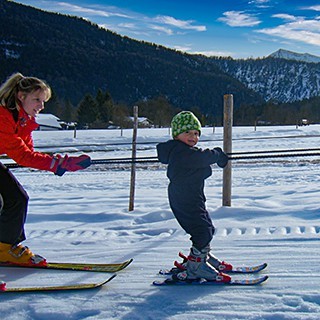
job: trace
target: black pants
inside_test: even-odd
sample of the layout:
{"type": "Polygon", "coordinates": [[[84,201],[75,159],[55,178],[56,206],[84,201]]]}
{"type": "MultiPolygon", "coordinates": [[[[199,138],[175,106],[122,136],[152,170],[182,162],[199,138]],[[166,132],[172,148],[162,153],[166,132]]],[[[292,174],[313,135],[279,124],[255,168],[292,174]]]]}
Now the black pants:
{"type": "Polygon", "coordinates": [[[28,195],[21,185],[9,170],[4,165],[0,163],[0,194],[2,198],[2,208],[0,212],[0,242],[11,244],[17,244],[26,239],[24,230],[24,226],[26,218],[29,198],[28,195]]]}

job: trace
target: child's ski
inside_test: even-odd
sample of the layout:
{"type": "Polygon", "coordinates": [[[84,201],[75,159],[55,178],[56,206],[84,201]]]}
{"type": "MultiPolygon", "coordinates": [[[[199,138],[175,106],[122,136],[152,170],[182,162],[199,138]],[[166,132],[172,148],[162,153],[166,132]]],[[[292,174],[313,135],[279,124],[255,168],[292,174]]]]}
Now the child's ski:
{"type": "Polygon", "coordinates": [[[66,263],[52,262],[48,262],[47,265],[41,266],[43,265],[22,265],[6,263],[0,263],[0,267],[17,267],[45,269],[69,270],[77,271],[81,271],[104,272],[109,272],[111,273],[120,271],[127,267],[134,259],[132,259],[119,263],[108,264],[86,263],[66,263]]]}
{"type": "MultiPolygon", "coordinates": [[[[264,263],[259,265],[253,266],[245,266],[233,267],[232,270],[226,271],[221,271],[225,273],[238,274],[251,274],[258,273],[265,269],[267,267],[267,263],[264,263]]],[[[171,269],[161,269],[159,272],[159,274],[164,275],[170,275],[178,273],[185,270],[177,267],[175,267],[171,269]]]]}
{"type": "Polygon", "coordinates": [[[260,284],[264,282],[268,279],[268,276],[264,276],[254,279],[233,279],[229,282],[225,282],[209,281],[204,279],[190,280],[181,281],[170,278],[163,280],[159,281],[155,281],[154,280],[153,285],[159,286],[170,285],[232,285],[249,286],[256,285],[260,284]]]}
{"type": "Polygon", "coordinates": [[[4,293],[15,292],[38,292],[55,291],[76,290],[82,290],[98,288],[104,285],[108,282],[112,280],[116,275],[116,273],[109,278],[108,279],[101,282],[95,283],[77,284],[67,285],[53,286],[49,286],[43,285],[45,286],[25,287],[7,287],[5,282],[0,282],[0,294],[4,293]]]}

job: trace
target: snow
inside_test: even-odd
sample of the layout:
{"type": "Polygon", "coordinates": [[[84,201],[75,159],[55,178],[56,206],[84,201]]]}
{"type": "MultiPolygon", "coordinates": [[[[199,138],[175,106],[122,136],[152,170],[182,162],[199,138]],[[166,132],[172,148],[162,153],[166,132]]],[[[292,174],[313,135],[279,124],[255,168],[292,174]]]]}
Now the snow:
{"type": "Polygon", "coordinates": [[[46,114],[42,113],[37,115],[36,122],[40,125],[39,130],[53,130],[62,129],[62,128],[59,122],[60,120],[59,118],[52,114],[46,114]]]}
{"type": "Polygon", "coordinates": [[[300,61],[310,63],[320,63],[320,57],[318,56],[312,55],[307,53],[303,53],[303,54],[290,51],[282,49],[279,49],[279,50],[269,55],[269,57],[279,58],[283,58],[283,59],[300,61]]]}
{"type": "MultiPolygon", "coordinates": [[[[221,258],[235,265],[249,265],[268,262],[268,269],[262,273],[271,276],[265,284],[252,287],[212,286],[156,287],[151,282],[162,277],[158,274],[159,268],[170,268],[181,250],[187,254],[190,244],[189,238],[178,225],[169,208],[166,189],[168,182],[164,166],[157,164],[137,164],[135,199],[135,209],[129,213],[130,167],[120,167],[108,165],[93,165],[84,171],[68,173],[61,177],[45,172],[25,168],[11,169],[30,195],[29,210],[26,228],[28,238],[25,242],[34,252],[44,255],[49,261],[108,262],[118,262],[134,257],[132,264],[122,271],[107,285],[98,290],[46,293],[12,293],[1,296],[0,310],[2,319],[18,320],[41,319],[131,319],[174,319],[319,319],[320,311],[320,222],[319,195],[320,173],[319,156],[295,157],[233,161],[232,207],[222,207],[222,170],[213,165],[213,176],[206,180],[207,207],[218,231],[212,243],[213,252],[221,258]]],[[[83,149],[94,159],[131,157],[130,143],[132,138],[132,130],[84,130],[77,132],[77,137],[73,139],[73,131],[38,131],[34,133],[35,144],[40,151],[72,152],[79,155],[83,149]]],[[[233,128],[233,152],[319,148],[320,124],[297,128],[293,126],[277,127],[240,127],[233,128]]],[[[8,286],[31,286],[41,284],[56,284],[98,281],[104,280],[109,274],[98,273],[0,268],[0,279],[6,281],[8,286]]],[[[138,129],[138,157],[156,156],[155,147],[156,143],[170,138],[168,129],[138,129]]],[[[203,128],[200,148],[222,146],[223,128],[203,128]]]]}

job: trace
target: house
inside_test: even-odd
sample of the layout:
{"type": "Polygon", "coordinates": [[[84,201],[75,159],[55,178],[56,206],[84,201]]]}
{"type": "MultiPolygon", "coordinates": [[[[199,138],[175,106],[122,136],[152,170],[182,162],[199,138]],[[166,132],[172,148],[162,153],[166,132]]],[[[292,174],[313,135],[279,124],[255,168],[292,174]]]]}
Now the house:
{"type": "Polygon", "coordinates": [[[299,126],[308,126],[310,124],[308,119],[301,119],[299,122],[299,126]]]}
{"type": "Polygon", "coordinates": [[[41,113],[36,116],[36,121],[39,125],[38,131],[39,130],[47,130],[45,131],[52,130],[61,130],[63,129],[61,125],[62,123],[62,122],[59,118],[52,114],[48,114],[41,113]]]}
{"type": "MultiPolygon", "coordinates": [[[[148,128],[154,127],[153,126],[153,125],[152,121],[145,117],[138,117],[138,123],[139,127],[148,128]]],[[[130,122],[133,123],[134,121],[134,117],[128,117],[130,122]]]]}

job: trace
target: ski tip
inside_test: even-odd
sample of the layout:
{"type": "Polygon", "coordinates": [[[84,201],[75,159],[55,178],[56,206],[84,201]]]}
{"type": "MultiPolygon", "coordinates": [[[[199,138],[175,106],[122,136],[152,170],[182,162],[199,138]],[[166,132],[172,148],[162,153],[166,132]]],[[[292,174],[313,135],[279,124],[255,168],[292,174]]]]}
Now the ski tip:
{"type": "Polygon", "coordinates": [[[100,287],[101,286],[109,282],[117,276],[117,274],[113,274],[111,277],[104,281],[100,283],[100,287]]]}
{"type": "Polygon", "coordinates": [[[264,276],[257,279],[251,281],[253,282],[249,283],[248,284],[248,285],[253,284],[251,285],[256,285],[263,284],[267,279],[268,281],[269,276],[267,275],[264,276]]]}
{"type": "Polygon", "coordinates": [[[259,272],[267,268],[268,264],[266,263],[261,264],[260,266],[258,266],[256,271],[259,272]]]}
{"type": "Polygon", "coordinates": [[[257,285],[261,284],[265,284],[263,283],[268,280],[269,276],[266,275],[262,277],[256,280],[258,281],[254,284],[259,284],[257,285]]]}
{"type": "Polygon", "coordinates": [[[119,271],[122,270],[128,266],[133,262],[133,258],[130,259],[123,263],[123,265],[121,269],[117,271],[119,271]]]}

